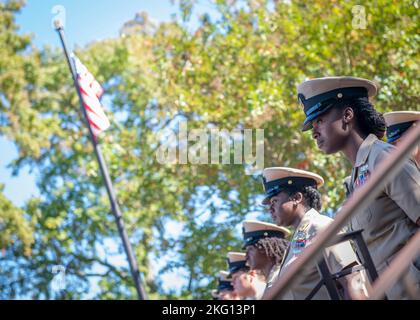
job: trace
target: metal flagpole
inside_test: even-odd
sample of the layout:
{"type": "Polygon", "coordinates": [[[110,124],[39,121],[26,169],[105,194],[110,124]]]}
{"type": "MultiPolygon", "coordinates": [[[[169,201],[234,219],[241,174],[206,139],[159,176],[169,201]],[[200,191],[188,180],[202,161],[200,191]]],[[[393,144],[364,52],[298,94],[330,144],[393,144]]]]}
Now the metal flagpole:
{"type": "Polygon", "coordinates": [[[99,165],[106,188],[113,213],[117,223],[119,233],[122,240],[125,252],[129,263],[130,269],[135,285],[139,300],[147,300],[147,294],[142,283],[137,263],[130,243],[127,234],[120,210],[110,177],[99,145],[96,140],[88,120],[87,113],[84,107],[82,97],[78,83],[75,68],[70,58],[69,52],[66,45],[63,28],[59,20],[55,20],[54,22],[57,33],[58,32],[65,55],[72,75],[74,84],[79,98],[81,110],[83,114],[84,120],[88,127],[90,139],[93,145],[94,149],[99,165]]]}

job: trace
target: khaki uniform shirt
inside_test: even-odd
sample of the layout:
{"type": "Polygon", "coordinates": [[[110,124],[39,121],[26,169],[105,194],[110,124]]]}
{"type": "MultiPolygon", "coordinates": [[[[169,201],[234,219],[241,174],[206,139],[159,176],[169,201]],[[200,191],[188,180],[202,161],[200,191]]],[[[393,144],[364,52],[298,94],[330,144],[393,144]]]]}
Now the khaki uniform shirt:
{"type": "MultiPolygon", "coordinates": [[[[365,210],[356,214],[351,220],[351,226],[353,230],[363,229],[363,236],[379,274],[389,265],[395,255],[420,228],[415,224],[420,215],[420,173],[413,160],[407,160],[400,172],[384,188],[374,202],[365,210]]],[[[357,152],[356,162],[352,172],[350,188],[351,192],[359,186],[364,184],[378,165],[388,157],[389,153],[393,151],[395,147],[379,140],[371,133],[364,141],[357,152]]],[[[401,279],[394,287],[387,292],[387,298],[392,299],[401,299],[408,298],[401,279]]],[[[416,286],[420,289],[420,257],[410,265],[409,269],[416,286]]]]}
{"type": "Polygon", "coordinates": [[[249,296],[244,298],[244,300],[260,300],[262,297],[264,293],[266,287],[266,283],[262,281],[257,281],[254,283],[254,287],[256,291],[256,292],[255,296],[249,296]]]}
{"type": "MultiPolygon", "coordinates": [[[[314,209],[310,209],[304,216],[295,232],[291,241],[281,268],[280,277],[294,261],[301,252],[311,243],[315,236],[329,225],[333,220],[326,216],[320,214],[314,209]]],[[[349,242],[345,242],[329,247],[324,250],[324,256],[331,273],[337,273],[354,262],[357,262],[357,258],[349,242]]],[[[303,272],[300,280],[284,295],[277,298],[289,300],[303,300],[309,295],[321,279],[316,263],[303,272]]],[[[326,300],[330,298],[324,285],[322,286],[313,297],[314,300],[326,300]]]]}
{"type": "MultiPolygon", "coordinates": [[[[413,161],[415,164],[418,170],[420,170],[420,162],[417,162],[414,158],[413,161]]],[[[417,147],[420,148],[420,146],[417,147]]]]}
{"type": "Polygon", "coordinates": [[[270,271],[269,275],[268,275],[266,288],[270,288],[272,285],[274,281],[278,276],[280,272],[281,266],[279,265],[274,265],[270,271]]]}

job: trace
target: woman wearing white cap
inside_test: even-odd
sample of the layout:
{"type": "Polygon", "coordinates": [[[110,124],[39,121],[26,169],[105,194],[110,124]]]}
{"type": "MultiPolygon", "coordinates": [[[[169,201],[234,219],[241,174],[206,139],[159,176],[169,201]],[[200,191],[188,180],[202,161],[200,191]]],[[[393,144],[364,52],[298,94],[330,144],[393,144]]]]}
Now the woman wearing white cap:
{"type": "Polygon", "coordinates": [[[235,291],[233,286],[232,283],[232,279],[230,276],[229,272],[225,271],[220,271],[219,273],[218,286],[217,292],[218,294],[217,298],[221,300],[239,300],[240,298],[236,291],[235,291]]]}
{"type": "MultiPolygon", "coordinates": [[[[392,144],[396,146],[400,143],[401,139],[409,129],[417,125],[420,125],[420,111],[397,111],[395,112],[384,113],[384,117],[386,122],[387,128],[386,137],[387,135],[387,142],[392,144]]],[[[412,154],[413,159],[419,169],[420,169],[420,144],[415,149],[412,154]]]]}
{"type": "MultiPolygon", "coordinates": [[[[280,167],[263,169],[263,183],[266,197],[263,201],[264,205],[269,205],[269,210],[273,219],[277,225],[287,227],[291,225],[295,230],[281,267],[280,276],[284,273],[306,247],[311,244],[316,235],[321,232],[331,223],[332,219],[319,213],[321,209],[321,197],[318,188],[324,184],[322,176],[306,171],[292,168],[280,167]]],[[[316,288],[321,279],[315,263],[303,271],[300,280],[284,295],[276,298],[281,299],[303,300],[308,298],[322,300],[331,299],[324,285],[317,292],[316,288]]],[[[357,257],[348,242],[344,242],[324,249],[324,256],[331,273],[337,273],[358,264],[357,257]]],[[[338,285],[342,290],[342,298],[347,299],[354,298],[350,280],[356,276],[352,275],[338,279],[338,285]]]]}
{"type": "Polygon", "coordinates": [[[228,252],[227,257],[230,275],[232,278],[232,284],[235,291],[241,299],[252,300],[259,299],[263,293],[265,288],[265,283],[264,279],[260,273],[255,270],[251,269],[247,263],[246,253],[241,252],[228,252]]]}
{"type": "Polygon", "coordinates": [[[255,220],[245,220],[243,223],[243,229],[244,247],[246,250],[246,254],[247,264],[250,266],[251,270],[256,270],[264,275],[266,284],[263,289],[269,288],[277,277],[280,271],[280,265],[284,258],[285,253],[290,241],[285,239],[291,234],[289,230],[283,227],[273,224],[255,220]]]}
{"type": "MultiPolygon", "coordinates": [[[[312,129],[312,135],[317,142],[318,148],[327,154],[342,152],[352,164],[353,168],[350,183],[350,192],[366,182],[381,162],[393,151],[395,147],[379,140],[384,136],[386,125],[383,116],[375,110],[369,99],[377,94],[377,88],[374,82],[365,79],[350,77],[328,77],[305,81],[298,86],[298,95],[306,116],[303,126],[303,131],[312,129]]],[[[352,217],[351,225],[354,230],[363,229],[363,236],[379,274],[387,267],[398,252],[419,229],[420,223],[420,173],[412,160],[407,160],[398,174],[384,188],[378,197],[371,203],[367,209],[352,217]]],[[[392,299],[401,299],[410,298],[401,278],[392,289],[387,292],[387,298],[392,299]]],[[[415,286],[420,290],[420,257],[410,265],[409,273],[415,282],[415,286]]]]}

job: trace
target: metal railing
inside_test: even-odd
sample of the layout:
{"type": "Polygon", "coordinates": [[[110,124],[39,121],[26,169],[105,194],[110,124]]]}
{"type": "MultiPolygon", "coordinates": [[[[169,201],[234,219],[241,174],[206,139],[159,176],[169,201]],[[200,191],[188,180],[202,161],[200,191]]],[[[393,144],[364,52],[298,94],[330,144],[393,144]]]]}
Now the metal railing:
{"type": "MultiPolygon", "coordinates": [[[[370,300],[377,300],[382,299],[386,291],[394,285],[396,281],[402,277],[404,272],[408,269],[413,260],[420,254],[420,231],[419,230],[409,241],[398,253],[389,266],[382,274],[373,284],[371,290],[368,290],[370,300]]],[[[414,296],[420,294],[417,292],[413,292],[412,295],[414,296]]],[[[414,288],[415,291],[418,288],[414,288]]],[[[412,298],[418,298],[417,296],[412,298]]]]}
{"type": "MultiPolygon", "coordinates": [[[[389,181],[398,173],[416,145],[420,142],[420,125],[416,125],[407,131],[399,146],[385,159],[371,175],[370,179],[363,185],[356,189],[344,205],[338,212],[333,222],[321,233],[316,236],[312,245],[308,246],[284,272],[263,295],[262,299],[275,299],[282,296],[286,291],[296,283],[300,274],[307,268],[314,264],[320,256],[324,248],[332,244],[338,238],[337,234],[346,224],[353,215],[367,208],[370,203],[374,201],[377,196],[389,181]]],[[[383,296],[384,292],[392,285],[390,281],[384,281],[380,275],[372,294],[376,297],[383,296]]],[[[405,249],[411,252],[411,246],[407,245],[405,249]]],[[[394,268],[398,270],[398,265],[394,268]]]]}

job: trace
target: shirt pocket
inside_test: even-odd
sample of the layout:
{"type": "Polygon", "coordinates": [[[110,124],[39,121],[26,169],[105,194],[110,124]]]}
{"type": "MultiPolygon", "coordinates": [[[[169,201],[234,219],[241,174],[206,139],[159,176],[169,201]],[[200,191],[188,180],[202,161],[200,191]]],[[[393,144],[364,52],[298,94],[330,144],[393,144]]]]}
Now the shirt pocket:
{"type": "Polygon", "coordinates": [[[372,220],[373,214],[371,206],[370,206],[364,210],[356,215],[355,219],[358,225],[357,227],[359,227],[356,229],[366,229],[372,220]]]}
{"type": "MultiPolygon", "coordinates": [[[[420,287],[420,257],[415,260],[410,262],[410,263],[406,270],[403,274],[389,290],[388,288],[387,295],[388,299],[394,300],[398,300],[405,299],[409,298],[408,292],[406,291],[407,289],[404,283],[404,277],[408,277],[407,279],[412,286],[412,289],[419,291],[420,287]]],[[[385,264],[387,269],[391,265],[393,258],[399,253],[399,251],[386,260],[385,264]]],[[[382,273],[382,271],[379,272],[382,273]]]]}

